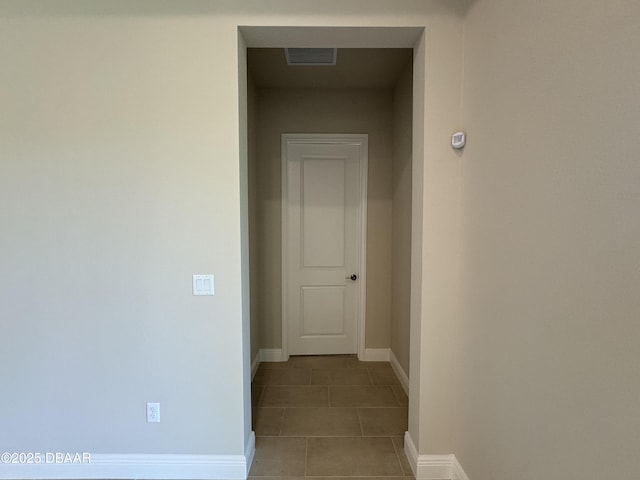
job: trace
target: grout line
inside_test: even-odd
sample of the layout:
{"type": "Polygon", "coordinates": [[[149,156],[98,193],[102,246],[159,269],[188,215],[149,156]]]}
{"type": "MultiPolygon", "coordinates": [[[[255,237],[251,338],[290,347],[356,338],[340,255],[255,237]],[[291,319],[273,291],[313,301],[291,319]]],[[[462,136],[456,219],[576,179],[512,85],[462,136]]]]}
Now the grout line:
{"type": "Polygon", "coordinates": [[[260,406],[261,406],[264,394],[265,394],[266,388],[265,386],[261,386],[262,390],[259,397],[258,401],[256,405],[256,408],[260,406]]]}
{"type": "Polygon", "coordinates": [[[398,452],[398,448],[396,446],[395,442],[394,442],[392,437],[389,437],[391,441],[395,451],[397,460],[400,468],[400,472],[402,473],[402,476],[407,476],[405,473],[405,471],[401,459],[400,461],[400,456],[398,452]]]}
{"type": "Polygon", "coordinates": [[[305,457],[304,474],[305,478],[307,476],[307,472],[308,456],[308,442],[309,436],[305,437],[305,457]]]}
{"type": "Polygon", "coordinates": [[[400,406],[406,406],[402,404],[398,395],[396,392],[396,387],[395,389],[393,385],[392,387],[392,391],[396,400],[400,406]]]}
{"type": "Polygon", "coordinates": [[[373,382],[373,377],[371,376],[371,372],[369,368],[367,368],[367,372],[369,377],[370,385],[368,386],[372,386],[374,385],[373,382]]]}
{"type": "Polygon", "coordinates": [[[360,428],[361,432],[361,434],[364,438],[364,431],[360,414],[360,407],[356,407],[356,410],[358,418],[360,428]]]}
{"type": "Polygon", "coordinates": [[[399,407],[400,406],[401,406],[397,395],[396,394],[394,389],[393,386],[389,386],[389,389],[390,387],[392,393],[395,400],[399,407]]]}

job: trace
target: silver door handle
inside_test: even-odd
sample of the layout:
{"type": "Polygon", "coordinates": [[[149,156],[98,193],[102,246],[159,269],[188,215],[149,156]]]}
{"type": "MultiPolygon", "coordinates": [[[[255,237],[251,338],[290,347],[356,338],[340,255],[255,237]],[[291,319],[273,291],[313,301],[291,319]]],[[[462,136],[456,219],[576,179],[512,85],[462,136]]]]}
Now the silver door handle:
{"type": "Polygon", "coordinates": [[[353,274],[350,276],[345,277],[345,279],[349,280],[356,281],[358,277],[356,274],[353,274]]]}

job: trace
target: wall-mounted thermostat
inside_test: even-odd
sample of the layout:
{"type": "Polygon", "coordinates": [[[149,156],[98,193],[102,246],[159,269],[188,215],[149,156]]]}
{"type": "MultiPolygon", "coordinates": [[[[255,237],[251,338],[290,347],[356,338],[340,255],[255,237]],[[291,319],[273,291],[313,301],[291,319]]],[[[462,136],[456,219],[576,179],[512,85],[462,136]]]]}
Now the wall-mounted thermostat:
{"type": "Polygon", "coordinates": [[[465,146],[466,142],[466,136],[465,132],[457,132],[452,135],[451,142],[453,148],[456,149],[461,149],[465,146]]]}

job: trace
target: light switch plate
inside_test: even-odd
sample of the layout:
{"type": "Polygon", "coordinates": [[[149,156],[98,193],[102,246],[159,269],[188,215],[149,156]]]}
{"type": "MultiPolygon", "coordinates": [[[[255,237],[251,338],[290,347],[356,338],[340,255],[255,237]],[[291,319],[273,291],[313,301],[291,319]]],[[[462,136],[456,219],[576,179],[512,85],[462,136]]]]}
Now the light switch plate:
{"type": "Polygon", "coordinates": [[[214,295],[214,274],[198,274],[193,276],[193,295],[199,296],[204,295],[214,295]]]}

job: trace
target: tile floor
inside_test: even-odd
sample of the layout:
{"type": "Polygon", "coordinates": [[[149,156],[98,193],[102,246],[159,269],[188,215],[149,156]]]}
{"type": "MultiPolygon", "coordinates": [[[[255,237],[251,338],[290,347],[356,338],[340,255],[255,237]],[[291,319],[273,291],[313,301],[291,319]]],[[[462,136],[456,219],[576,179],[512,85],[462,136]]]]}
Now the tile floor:
{"type": "Polygon", "coordinates": [[[410,480],[413,476],[404,452],[403,437],[407,427],[407,397],[389,363],[385,362],[360,362],[355,356],[302,356],[290,358],[288,362],[261,364],[252,383],[253,427],[256,434],[256,451],[249,477],[258,480],[263,480],[267,477],[332,477],[332,480],[342,477],[365,477],[369,480],[379,477],[389,480],[410,480]]]}

